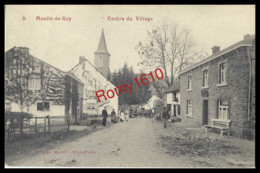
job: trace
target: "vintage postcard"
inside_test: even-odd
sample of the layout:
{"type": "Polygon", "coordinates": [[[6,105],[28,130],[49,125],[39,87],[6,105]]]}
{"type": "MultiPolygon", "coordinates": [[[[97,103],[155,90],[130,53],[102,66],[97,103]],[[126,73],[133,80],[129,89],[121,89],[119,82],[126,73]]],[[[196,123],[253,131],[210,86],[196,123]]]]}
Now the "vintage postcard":
{"type": "Polygon", "coordinates": [[[255,5],[5,5],[5,75],[5,168],[162,168],[255,168],[255,5]]]}

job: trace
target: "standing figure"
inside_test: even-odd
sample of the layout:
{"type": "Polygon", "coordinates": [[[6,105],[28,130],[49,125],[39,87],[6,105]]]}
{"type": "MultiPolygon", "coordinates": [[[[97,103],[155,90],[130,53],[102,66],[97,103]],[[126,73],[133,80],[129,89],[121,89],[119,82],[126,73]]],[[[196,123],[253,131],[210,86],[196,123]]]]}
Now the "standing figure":
{"type": "Polygon", "coordinates": [[[107,112],[106,107],[104,107],[104,109],[102,111],[102,115],[103,121],[102,122],[102,126],[106,126],[106,119],[108,115],[107,112]]]}
{"type": "Polygon", "coordinates": [[[111,116],[111,122],[117,121],[115,119],[116,114],[114,110],[115,109],[112,109],[111,116]]]}
{"type": "Polygon", "coordinates": [[[125,119],[127,122],[129,118],[129,114],[126,110],[125,115],[125,119]]]}
{"type": "Polygon", "coordinates": [[[120,116],[120,120],[122,123],[125,119],[125,116],[124,111],[121,111],[120,116]]]}
{"type": "Polygon", "coordinates": [[[165,106],[162,114],[162,117],[164,121],[164,128],[167,128],[167,123],[168,113],[166,109],[166,108],[165,106]]]}

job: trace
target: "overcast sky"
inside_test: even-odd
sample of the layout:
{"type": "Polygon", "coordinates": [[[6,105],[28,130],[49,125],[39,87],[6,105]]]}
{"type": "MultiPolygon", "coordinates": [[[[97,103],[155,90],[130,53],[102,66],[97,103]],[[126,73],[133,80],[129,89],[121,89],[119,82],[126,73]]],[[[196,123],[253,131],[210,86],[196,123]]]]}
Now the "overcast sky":
{"type": "Polygon", "coordinates": [[[67,71],[78,63],[79,56],[85,56],[90,62],[94,63],[94,53],[97,48],[102,29],[103,27],[108,49],[111,55],[110,60],[110,68],[112,72],[117,69],[123,66],[125,62],[134,67],[136,72],[138,69],[137,64],[139,60],[135,47],[139,41],[143,41],[147,34],[147,30],[151,30],[153,26],[166,19],[170,23],[176,22],[189,28],[194,39],[197,47],[206,51],[211,55],[211,48],[216,45],[221,46],[222,49],[238,41],[242,40],[245,34],[255,34],[255,6],[237,5],[217,5],[213,6],[205,5],[195,6],[187,5],[165,5],[151,6],[147,5],[137,6],[132,5],[124,6],[115,6],[110,5],[106,6],[92,5],[54,5],[47,6],[31,5],[16,5],[6,6],[5,13],[5,49],[6,51],[15,46],[22,46],[30,48],[30,53],[48,63],[62,70],[67,71]],[[64,16],[72,19],[69,21],[57,20],[45,21],[36,20],[36,16],[45,17],[60,17],[64,16]],[[108,16],[115,17],[132,17],[133,21],[108,21],[108,16]],[[144,21],[137,21],[136,16],[148,17],[154,19],[150,22],[144,21]]]}

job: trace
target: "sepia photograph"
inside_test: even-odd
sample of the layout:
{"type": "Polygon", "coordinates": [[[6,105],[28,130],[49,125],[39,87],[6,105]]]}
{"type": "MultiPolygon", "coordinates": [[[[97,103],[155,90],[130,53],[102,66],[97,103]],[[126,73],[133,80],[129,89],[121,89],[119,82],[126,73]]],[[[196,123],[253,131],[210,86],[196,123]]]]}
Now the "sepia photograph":
{"type": "Polygon", "coordinates": [[[5,4],[4,9],[4,88],[5,122],[4,141],[5,159],[4,164],[6,169],[17,168],[255,168],[255,26],[256,28],[255,5],[135,5],[17,5],[5,4]]]}

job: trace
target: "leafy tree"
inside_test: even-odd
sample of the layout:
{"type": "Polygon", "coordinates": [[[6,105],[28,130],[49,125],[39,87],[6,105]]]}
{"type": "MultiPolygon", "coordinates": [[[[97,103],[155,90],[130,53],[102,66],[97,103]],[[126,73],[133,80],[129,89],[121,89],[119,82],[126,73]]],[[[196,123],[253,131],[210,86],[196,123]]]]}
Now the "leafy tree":
{"type": "Polygon", "coordinates": [[[115,86],[119,86],[127,84],[130,85],[131,81],[132,83],[132,92],[131,96],[128,87],[127,89],[127,93],[124,92],[124,89],[122,95],[119,91],[119,105],[124,107],[124,110],[126,105],[138,104],[142,104],[146,102],[149,98],[150,97],[149,84],[148,85],[144,85],[140,84],[140,89],[137,84],[133,81],[136,76],[140,81],[140,75],[142,74],[135,74],[132,67],[129,68],[127,64],[124,64],[124,66],[116,72],[113,72],[112,77],[112,82],[115,86]]]}

